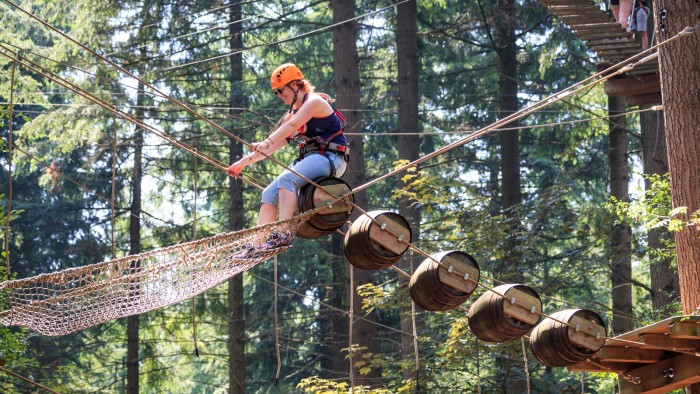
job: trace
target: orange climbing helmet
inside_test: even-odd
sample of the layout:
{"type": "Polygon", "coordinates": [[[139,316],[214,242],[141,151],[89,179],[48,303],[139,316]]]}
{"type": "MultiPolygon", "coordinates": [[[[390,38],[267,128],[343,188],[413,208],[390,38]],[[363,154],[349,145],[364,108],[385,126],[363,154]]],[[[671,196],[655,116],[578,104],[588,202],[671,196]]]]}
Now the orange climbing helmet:
{"type": "Polygon", "coordinates": [[[293,81],[302,80],[304,77],[302,73],[299,68],[295,65],[291,63],[287,63],[278,67],[272,74],[270,78],[270,82],[272,90],[280,88],[288,84],[293,81]]]}

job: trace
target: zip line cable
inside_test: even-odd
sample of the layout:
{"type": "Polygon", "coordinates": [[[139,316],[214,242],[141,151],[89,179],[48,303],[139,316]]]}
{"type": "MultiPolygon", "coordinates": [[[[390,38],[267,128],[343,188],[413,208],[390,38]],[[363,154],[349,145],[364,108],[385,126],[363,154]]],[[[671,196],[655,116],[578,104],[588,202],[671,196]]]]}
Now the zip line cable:
{"type": "MultiPolygon", "coordinates": [[[[228,166],[220,161],[203,153],[199,152],[191,146],[178,140],[153,126],[149,125],[139,118],[124,111],[82,89],[52,72],[38,65],[32,63],[26,58],[18,57],[16,53],[0,44],[0,48],[14,55],[16,57],[11,56],[0,50],[0,54],[12,60],[17,60],[23,66],[48,78],[56,82],[73,91],[77,94],[97,104],[101,107],[113,113],[117,116],[134,124],[141,128],[154,134],[173,145],[178,147],[220,169],[225,171],[228,166]]],[[[256,182],[247,180],[245,181],[258,188],[262,188],[256,182]]]]}
{"type": "MultiPolygon", "coordinates": [[[[184,34],[179,36],[170,37],[158,43],[166,43],[171,42],[177,39],[184,38],[212,31],[225,29],[235,24],[241,23],[259,16],[263,16],[266,14],[262,13],[235,21],[229,22],[222,26],[214,26],[200,30],[184,34]]],[[[184,48],[166,53],[161,53],[143,60],[136,60],[130,63],[130,65],[136,64],[145,61],[154,61],[156,60],[174,56],[184,52],[189,52],[193,48],[184,48]]],[[[230,36],[221,36],[208,41],[207,44],[211,44],[218,41],[232,38],[230,36]]],[[[142,48],[148,46],[148,44],[138,45],[134,44],[126,47],[124,50],[142,48]]],[[[327,0],[321,0],[306,6],[304,8],[312,7],[318,4],[329,1],[327,0]]],[[[292,7],[294,4],[283,7],[282,9],[292,7]]],[[[113,52],[105,56],[110,56],[119,52],[113,52]]],[[[240,34],[246,33],[250,30],[243,30],[240,34]]],[[[266,46],[268,44],[261,44],[262,46],[266,46]]]]}
{"type": "Polygon", "coordinates": [[[208,119],[192,109],[184,103],[164,93],[159,89],[122,67],[91,49],[57,28],[16,4],[9,0],[2,0],[4,1],[52,31],[53,31],[93,55],[100,59],[121,72],[142,83],[147,87],[193,115],[221,131],[232,138],[250,148],[250,144],[226,130],[225,128],[208,119]]]}
{"type": "MultiPolygon", "coordinates": [[[[176,22],[182,20],[189,18],[191,18],[190,22],[193,22],[198,19],[208,15],[212,14],[217,11],[228,8],[236,6],[240,6],[244,4],[252,4],[260,2],[260,0],[254,1],[242,1],[235,3],[231,3],[220,6],[215,7],[196,12],[192,15],[187,15],[175,18],[168,21],[171,26],[176,22]]],[[[148,23],[150,24],[141,25],[127,30],[130,31],[151,27],[158,26],[160,25],[157,23],[148,23]]],[[[247,18],[245,18],[237,21],[231,22],[231,24],[241,22],[256,16],[265,15],[263,14],[257,14],[247,18]]],[[[129,46],[129,48],[141,48],[134,46],[129,46]]],[[[292,5],[288,6],[282,7],[282,9],[290,7],[292,5]]],[[[112,55],[115,53],[111,53],[107,55],[112,55]]]]}
{"type": "MultiPolygon", "coordinates": [[[[28,53],[47,60],[54,63],[88,75],[98,79],[118,85],[128,89],[138,89],[135,87],[111,78],[93,73],[67,63],[55,60],[22,47],[6,42],[0,42],[3,44],[18,49],[17,54],[22,55],[28,53]]],[[[242,120],[248,123],[262,125],[269,125],[268,123],[247,119],[240,116],[232,115],[226,112],[219,112],[216,110],[228,111],[232,109],[237,110],[246,110],[249,108],[215,107],[206,107],[192,103],[184,103],[192,108],[196,108],[228,118],[242,120]]],[[[502,128],[492,130],[495,131],[500,131],[524,129],[529,129],[539,127],[549,127],[558,125],[571,124],[599,119],[609,119],[613,116],[607,115],[586,119],[551,123],[535,125],[524,125],[520,127],[502,128]]],[[[464,132],[458,131],[450,132],[441,132],[373,133],[366,133],[350,132],[345,134],[349,135],[378,136],[416,135],[423,136],[432,135],[463,134],[464,132]]],[[[51,103],[35,103],[32,105],[51,106],[73,106],[90,107],[99,105],[91,104],[51,103]]],[[[161,113],[166,112],[173,112],[173,110],[158,110],[158,106],[143,106],[129,105],[122,107],[132,109],[139,108],[157,111],[161,113]]],[[[350,111],[373,112],[389,113],[393,111],[387,109],[378,110],[338,108],[342,111],[350,111]]],[[[624,115],[653,110],[659,106],[648,109],[631,110],[614,116],[624,115]]],[[[41,94],[76,94],[69,92],[37,92],[41,94]]],[[[154,97],[168,98],[156,93],[148,92],[144,93],[154,97]]],[[[26,113],[45,113],[37,111],[23,111],[26,113]]],[[[110,95],[114,96],[115,92],[110,95]]],[[[270,109],[276,111],[278,109],[270,109]]]]}

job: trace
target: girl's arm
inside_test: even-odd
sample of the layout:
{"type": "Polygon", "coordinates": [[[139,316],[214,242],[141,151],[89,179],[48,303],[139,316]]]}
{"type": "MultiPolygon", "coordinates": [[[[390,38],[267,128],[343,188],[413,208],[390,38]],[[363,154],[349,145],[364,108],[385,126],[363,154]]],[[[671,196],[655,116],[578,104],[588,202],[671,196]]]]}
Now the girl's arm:
{"type": "Polygon", "coordinates": [[[238,176],[246,166],[257,162],[274,153],[286,144],[286,139],[303,126],[314,116],[320,117],[327,116],[333,113],[333,110],[327,102],[319,95],[313,94],[309,98],[295,114],[287,114],[281,125],[268,137],[265,140],[251,144],[250,149],[252,152],[231,165],[226,171],[232,176],[238,176]]]}

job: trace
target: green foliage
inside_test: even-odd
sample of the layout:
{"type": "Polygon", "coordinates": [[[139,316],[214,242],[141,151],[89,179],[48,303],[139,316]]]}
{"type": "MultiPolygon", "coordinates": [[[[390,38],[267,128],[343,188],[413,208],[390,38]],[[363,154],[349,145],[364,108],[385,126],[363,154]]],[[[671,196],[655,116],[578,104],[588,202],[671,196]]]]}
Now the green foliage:
{"type": "MultiPolygon", "coordinates": [[[[38,366],[37,361],[27,355],[28,341],[28,332],[23,329],[14,329],[4,326],[0,326],[0,364],[13,372],[21,374],[30,369],[38,366]]],[[[17,210],[10,211],[9,218],[7,214],[7,200],[4,199],[4,195],[0,194],[0,227],[4,230],[8,222],[15,220],[20,216],[21,211],[17,210]]],[[[16,379],[0,379],[0,388],[4,392],[13,392],[19,390],[23,387],[27,387],[25,383],[16,379]]],[[[8,274],[6,265],[7,253],[4,248],[1,253],[2,259],[0,266],[0,282],[5,282],[12,279],[8,274]]],[[[10,305],[4,292],[0,292],[0,310],[4,313],[9,312],[10,305]]]]}
{"type": "Polygon", "coordinates": [[[306,393],[323,394],[329,394],[333,393],[338,394],[354,393],[369,394],[388,394],[394,392],[386,389],[374,389],[367,386],[355,386],[351,388],[347,382],[337,382],[316,377],[309,377],[301,380],[296,386],[301,389],[306,393]]]}
{"type": "MultiPolygon", "coordinates": [[[[607,209],[617,218],[618,222],[623,222],[633,225],[640,226],[647,231],[657,229],[665,229],[671,232],[679,231],[684,227],[692,224],[692,219],[688,222],[682,219],[688,209],[684,207],[672,208],[669,179],[668,175],[662,176],[655,174],[645,176],[650,186],[641,196],[638,200],[630,202],[620,201],[613,198],[611,202],[607,204],[607,209]]],[[[663,240],[663,248],[656,250],[649,250],[651,261],[671,261],[674,267],[677,263],[674,237],[668,237],[663,240]]]]}

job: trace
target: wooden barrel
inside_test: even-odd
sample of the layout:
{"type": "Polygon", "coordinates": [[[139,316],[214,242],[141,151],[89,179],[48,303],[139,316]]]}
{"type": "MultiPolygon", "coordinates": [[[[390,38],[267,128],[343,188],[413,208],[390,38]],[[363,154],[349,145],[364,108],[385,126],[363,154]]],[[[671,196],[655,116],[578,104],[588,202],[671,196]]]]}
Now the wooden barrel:
{"type": "Polygon", "coordinates": [[[456,308],[464,302],[476,288],[480,275],[479,267],[475,259],[467,253],[460,251],[445,251],[431,254],[432,259],[425,259],[413,274],[409,283],[409,292],[413,301],[423,309],[431,311],[442,311],[456,308]],[[459,277],[455,272],[460,273],[459,277]]]}
{"type": "Polygon", "coordinates": [[[372,270],[385,268],[398,261],[408,248],[412,234],[409,223],[402,215],[388,211],[379,210],[369,212],[355,220],[346,234],[344,242],[344,253],[348,261],[354,266],[361,269],[372,270]]]}
{"type": "Polygon", "coordinates": [[[532,332],[530,338],[530,347],[534,356],[544,365],[565,367],[585,360],[602,348],[605,342],[606,330],[604,321],[597,313],[586,309],[571,309],[552,313],[551,318],[545,318],[532,332]]]}
{"type": "Polygon", "coordinates": [[[468,313],[470,330],[480,339],[487,342],[507,342],[518,338],[530,331],[539,321],[542,304],[538,294],[531,288],[522,284],[507,284],[495,287],[493,291],[488,291],[482,295],[471,306],[468,313]],[[527,305],[523,307],[518,304],[527,305]]]}
{"type": "MultiPolygon", "coordinates": [[[[321,177],[313,181],[321,187],[321,189],[310,183],[301,188],[298,198],[298,208],[299,212],[304,212],[322,207],[326,207],[301,225],[296,234],[303,238],[317,238],[331,233],[342,226],[348,219],[352,213],[353,207],[342,200],[334,202],[330,207],[328,204],[334,201],[337,197],[351,192],[349,185],[339,178],[331,177],[321,177]]],[[[354,198],[351,194],[349,198],[351,202],[354,202],[354,198]]]]}

